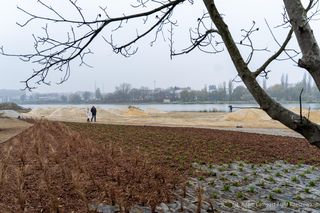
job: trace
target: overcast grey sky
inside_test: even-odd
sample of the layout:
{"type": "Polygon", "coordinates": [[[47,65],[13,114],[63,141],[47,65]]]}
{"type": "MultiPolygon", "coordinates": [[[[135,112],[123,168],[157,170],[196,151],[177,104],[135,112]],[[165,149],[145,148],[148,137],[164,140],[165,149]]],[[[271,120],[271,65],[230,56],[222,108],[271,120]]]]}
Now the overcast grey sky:
{"type": "MultiPolygon", "coordinates": [[[[67,92],[81,90],[93,91],[95,84],[105,92],[112,92],[117,85],[123,82],[129,83],[134,87],[146,86],[152,88],[155,81],[157,87],[182,86],[190,86],[196,89],[202,88],[206,85],[217,84],[228,81],[236,76],[236,72],[226,51],[212,56],[196,50],[188,55],[179,56],[170,61],[168,42],[160,38],[154,47],[149,46],[154,37],[150,36],[138,43],[139,49],[135,55],[129,58],[114,54],[110,46],[108,46],[100,36],[89,48],[95,53],[86,58],[86,62],[94,67],[93,68],[73,66],[70,79],[62,85],[56,85],[61,76],[57,74],[49,75],[53,86],[40,85],[35,92],[67,92]]],[[[256,68],[274,52],[277,46],[267,28],[263,19],[267,19],[272,27],[282,22],[283,3],[279,0],[216,0],[220,12],[224,14],[225,20],[233,33],[234,38],[239,41],[241,37],[241,29],[250,27],[253,19],[260,29],[255,35],[254,39],[256,47],[263,48],[268,47],[272,52],[259,53],[253,57],[251,68],[256,68]]],[[[36,0],[23,1],[19,0],[0,1],[0,13],[2,17],[0,21],[1,32],[0,37],[0,44],[9,53],[26,53],[32,51],[33,45],[32,34],[41,33],[42,22],[33,22],[25,28],[18,27],[15,22],[22,22],[28,17],[17,9],[17,5],[30,11],[40,14],[44,13],[36,0]]],[[[177,50],[188,46],[189,35],[188,31],[190,27],[195,27],[197,20],[205,10],[202,0],[195,0],[194,5],[186,4],[177,8],[174,18],[178,20],[179,27],[175,31],[174,37],[177,50]]],[[[15,89],[20,89],[24,86],[20,82],[32,74],[33,64],[22,62],[16,58],[0,56],[1,71],[0,88],[15,89]]],[[[95,0],[78,0],[81,6],[89,16],[95,17],[99,13],[98,5],[105,6],[107,1],[108,10],[113,17],[124,13],[129,14],[133,11],[126,6],[137,1],[124,0],[118,1],[95,0]]],[[[290,61],[284,62],[275,62],[269,67],[272,71],[267,82],[268,86],[279,82],[282,74],[289,74],[289,82],[301,81],[304,71],[298,68],[290,61]]],[[[124,40],[135,37],[135,27],[139,27],[135,21],[127,30],[123,28],[118,38],[124,40]]],[[[66,7],[68,0],[54,1],[54,6],[62,10],[72,17],[73,13],[66,7]]],[[[278,28],[274,30],[276,37],[281,41],[285,39],[287,29],[278,28]]],[[[57,36],[66,34],[65,30],[58,25],[54,25],[52,32],[57,36]]],[[[289,47],[296,47],[295,37],[289,47]]],[[[319,37],[319,27],[314,29],[317,37],[319,37]]],[[[108,37],[107,30],[104,35],[108,37]]]]}

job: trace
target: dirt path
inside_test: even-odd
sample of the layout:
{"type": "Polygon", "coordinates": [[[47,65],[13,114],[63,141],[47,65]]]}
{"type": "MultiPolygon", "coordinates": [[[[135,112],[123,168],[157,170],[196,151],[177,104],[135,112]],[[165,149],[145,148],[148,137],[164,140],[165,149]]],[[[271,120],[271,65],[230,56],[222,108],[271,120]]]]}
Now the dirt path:
{"type": "Polygon", "coordinates": [[[0,118],[0,143],[2,143],[6,141],[11,138],[20,133],[27,128],[31,126],[32,125],[28,123],[17,119],[9,118],[0,118]]]}

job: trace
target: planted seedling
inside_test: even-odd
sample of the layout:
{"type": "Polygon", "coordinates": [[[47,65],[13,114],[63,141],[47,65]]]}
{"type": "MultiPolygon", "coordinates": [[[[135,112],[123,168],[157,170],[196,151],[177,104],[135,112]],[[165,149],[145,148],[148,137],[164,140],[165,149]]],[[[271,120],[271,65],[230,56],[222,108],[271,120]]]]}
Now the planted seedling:
{"type": "Polygon", "coordinates": [[[230,185],[224,185],[222,190],[225,191],[230,191],[230,187],[231,189],[230,185]]]}
{"type": "Polygon", "coordinates": [[[234,172],[231,172],[230,175],[232,176],[236,176],[238,175],[234,172]]]}
{"type": "Polygon", "coordinates": [[[291,181],[295,183],[299,183],[299,181],[297,177],[298,176],[293,176],[291,179],[291,181]]]}
{"type": "Polygon", "coordinates": [[[317,184],[313,181],[310,181],[308,184],[309,187],[315,187],[316,185],[317,184]]]}
{"type": "Polygon", "coordinates": [[[229,208],[232,208],[233,206],[234,205],[230,202],[225,202],[224,205],[229,208]]]}
{"type": "Polygon", "coordinates": [[[296,195],[294,198],[296,200],[302,200],[302,197],[300,195],[296,195]]]}
{"type": "Polygon", "coordinates": [[[248,190],[248,192],[253,193],[255,192],[255,187],[254,186],[250,186],[248,190]]]}
{"type": "Polygon", "coordinates": [[[283,191],[279,188],[277,188],[272,191],[279,194],[283,193],[281,192],[283,191]]]}
{"type": "Polygon", "coordinates": [[[311,174],[311,170],[309,169],[308,169],[303,173],[307,174],[311,174]]]}
{"type": "Polygon", "coordinates": [[[211,195],[211,198],[214,199],[218,199],[218,193],[217,192],[213,192],[211,195]]]}
{"type": "Polygon", "coordinates": [[[305,188],[304,191],[305,193],[310,194],[311,192],[310,193],[310,188],[305,188]]]}
{"type": "Polygon", "coordinates": [[[256,185],[259,186],[263,188],[265,187],[265,182],[261,180],[262,181],[258,181],[260,182],[256,185]]]}
{"type": "Polygon", "coordinates": [[[260,208],[265,208],[265,204],[260,200],[255,204],[258,208],[262,209],[260,208]]]}
{"type": "Polygon", "coordinates": [[[243,193],[240,191],[239,190],[236,194],[237,198],[239,199],[243,199],[244,197],[243,193]]]}
{"type": "Polygon", "coordinates": [[[273,194],[271,192],[268,196],[268,199],[271,201],[277,200],[273,197],[273,194]]]}
{"type": "Polygon", "coordinates": [[[268,181],[273,182],[271,183],[275,183],[275,181],[273,177],[271,176],[269,176],[268,181]]]}
{"type": "Polygon", "coordinates": [[[286,205],[289,209],[291,206],[291,202],[287,201],[287,205],[286,205]]]}
{"type": "Polygon", "coordinates": [[[278,172],[274,175],[277,177],[282,177],[282,175],[278,172]]]}
{"type": "Polygon", "coordinates": [[[305,173],[300,173],[299,176],[303,178],[307,178],[306,177],[305,173]]]}
{"type": "Polygon", "coordinates": [[[215,186],[215,182],[216,181],[212,180],[208,183],[209,186],[214,187],[215,186]]]}
{"type": "Polygon", "coordinates": [[[238,182],[234,182],[233,181],[232,186],[239,187],[240,185],[240,183],[238,182]]]}
{"type": "Polygon", "coordinates": [[[199,177],[198,178],[199,181],[204,181],[206,179],[202,176],[201,176],[199,177]]]}

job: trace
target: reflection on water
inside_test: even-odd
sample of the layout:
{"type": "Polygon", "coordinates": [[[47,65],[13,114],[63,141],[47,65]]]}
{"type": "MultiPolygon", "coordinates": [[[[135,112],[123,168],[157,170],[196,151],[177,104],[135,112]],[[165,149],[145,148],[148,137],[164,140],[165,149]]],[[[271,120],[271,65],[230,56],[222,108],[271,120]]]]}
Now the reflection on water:
{"type": "MultiPolygon", "coordinates": [[[[143,110],[150,109],[156,109],[161,111],[170,112],[189,111],[193,112],[206,111],[220,111],[225,112],[229,111],[229,104],[135,104],[134,106],[138,107],[143,110]]],[[[31,109],[40,108],[49,108],[72,107],[85,108],[93,104],[83,104],[79,105],[67,104],[65,105],[23,105],[24,107],[33,108],[31,109]]],[[[117,105],[113,104],[94,104],[94,105],[104,109],[123,109],[128,107],[130,105],[121,104],[117,105]]],[[[260,106],[253,104],[230,104],[234,107],[233,111],[239,110],[241,108],[249,108],[253,107],[255,108],[260,106]]],[[[316,109],[320,109],[320,103],[303,103],[303,108],[309,108],[314,110],[316,109]]],[[[283,106],[289,109],[294,108],[299,108],[299,103],[283,104],[283,106]]]]}

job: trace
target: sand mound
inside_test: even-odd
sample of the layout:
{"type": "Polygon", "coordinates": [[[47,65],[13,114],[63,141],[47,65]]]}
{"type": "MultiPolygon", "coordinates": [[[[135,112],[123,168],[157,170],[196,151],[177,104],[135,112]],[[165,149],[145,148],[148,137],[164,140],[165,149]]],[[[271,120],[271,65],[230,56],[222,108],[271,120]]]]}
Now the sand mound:
{"type": "MultiPolygon", "coordinates": [[[[320,110],[310,110],[309,112],[309,109],[303,108],[302,109],[302,115],[314,122],[319,123],[320,121],[320,110]]],[[[292,111],[296,113],[296,114],[300,114],[300,108],[296,107],[298,108],[294,108],[290,109],[292,111]]]]}
{"type": "Polygon", "coordinates": [[[86,109],[84,108],[77,108],[65,107],[61,107],[59,108],[40,108],[34,109],[30,112],[28,113],[22,114],[23,117],[40,118],[44,118],[56,120],[77,120],[81,119],[86,118],[86,109]]]}
{"type": "Polygon", "coordinates": [[[16,118],[18,118],[20,115],[17,111],[13,110],[0,110],[0,117],[16,118]]]}
{"type": "MultiPolygon", "coordinates": [[[[85,106],[81,108],[75,107],[61,107],[59,108],[41,108],[35,109],[28,113],[26,113],[22,115],[23,117],[40,118],[46,118],[51,120],[70,121],[85,121],[87,117],[86,110],[85,106]]],[[[109,109],[97,108],[97,116],[98,120],[103,121],[105,121],[111,118],[116,119],[114,118],[125,117],[133,117],[146,116],[149,114],[138,108],[134,107],[131,107],[127,109],[109,109]]]]}
{"type": "Polygon", "coordinates": [[[146,116],[149,114],[147,113],[142,110],[138,108],[133,107],[129,107],[127,111],[122,115],[127,116],[146,116]]]}
{"type": "Polygon", "coordinates": [[[26,113],[31,111],[31,109],[22,107],[14,103],[1,103],[0,106],[0,110],[11,110],[21,113],[26,113]]]}
{"type": "Polygon", "coordinates": [[[23,116],[28,117],[33,117],[37,118],[42,117],[47,117],[57,109],[58,108],[49,107],[51,108],[42,108],[32,109],[32,111],[28,113],[23,114],[23,116]]]}
{"type": "Polygon", "coordinates": [[[222,116],[221,121],[267,121],[272,120],[263,110],[257,109],[242,109],[235,112],[227,114],[223,117],[222,116]]]}
{"type": "Polygon", "coordinates": [[[86,108],[76,108],[67,107],[63,108],[59,108],[57,109],[48,116],[48,118],[54,119],[58,119],[60,120],[64,118],[68,119],[69,120],[76,120],[84,118],[86,118],[86,108]]]}
{"type": "Polygon", "coordinates": [[[166,112],[153,108],[149,108],[145,110],[145,112],[151,114],[155,114],[166,113],[166,112]]]}

